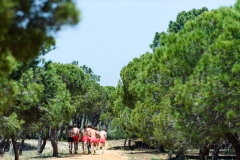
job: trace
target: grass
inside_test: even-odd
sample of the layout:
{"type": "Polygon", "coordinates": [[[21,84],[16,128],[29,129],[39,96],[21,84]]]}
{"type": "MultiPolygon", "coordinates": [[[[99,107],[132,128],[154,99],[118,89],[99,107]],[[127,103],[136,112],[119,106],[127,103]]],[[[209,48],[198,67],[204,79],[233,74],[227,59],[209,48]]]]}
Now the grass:
{"type": "MultiPolygon", "coordinates": [[[[37,145],[38,141],[36,140],[26,140],[24,145],[22,155],[19,156],[20,160],[28,160],[32,159],[36,160],[40,160],[53,157],[52,156],[52,148],[50,140],[49,142],[48,140],[44,150],[42,154],[37,153],[37,145]]],[[[68,156],[68,143],[66,142],[58,142],[58,147],[59,157],[65,157],[67,154],[68,156]]],[[[14,160],[14,153],[10,155],[8,152],[4,152],[6,153],[1,157],[0,155],[0,159],[3,160],[14,160]]]]}

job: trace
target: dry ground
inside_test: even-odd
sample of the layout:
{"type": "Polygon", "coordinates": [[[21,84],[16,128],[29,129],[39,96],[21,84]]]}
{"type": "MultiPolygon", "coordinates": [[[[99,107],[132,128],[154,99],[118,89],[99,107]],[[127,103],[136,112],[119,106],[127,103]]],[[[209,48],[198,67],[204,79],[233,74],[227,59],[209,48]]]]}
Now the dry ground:
{"type": "MultiPolygon", "coordinates": [[[[127,151],[122,149],[123,147],[124,140],[112,140],[107,142],[107,151],[106,149],[103,155],[99,149],[95,155],[82,155],[81,152],[81,142],[79,145],[80,152],[77,154],[69,154],[68,151],[68,146],[67,142],[59,142],[59,157],[57,158],[51,157],[52,153],[52,150],[51,143],[48,141],[44,150],[42,154],[37,154],[36,152],[37,140],[26,140],[26,142],[25,151],[23,151],[23,155],[20,156],[20,160],[41,160],[46,159],[51,160],[55,159],[60,160],[69,160],[73,159],[86,160],[155,160],[166,159],[167,155],[168,154],[156,154],[158,153],[151,151],[153,150],[148,150],[140,151],[142,150],[127,151]]],[[[10,155],[7,153],[2,157],[0,157],[0,159],[5,160],[12,160],[14,159],[14,155],[10,155]]]]}

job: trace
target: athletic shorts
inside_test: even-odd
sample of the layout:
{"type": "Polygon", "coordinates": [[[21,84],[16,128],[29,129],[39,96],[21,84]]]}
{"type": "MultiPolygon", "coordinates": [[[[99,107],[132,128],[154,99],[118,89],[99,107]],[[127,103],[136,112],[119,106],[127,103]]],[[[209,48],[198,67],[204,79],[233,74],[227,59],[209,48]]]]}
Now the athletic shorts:
{"type": "Polygon", "coordinates": [[[87,142],[91,142],[91,137],[87,136],[87,142]]]}
{"type": "Polygon", "coordinates": [[[79,136],[73,136],[74,142],[78,142],[79,140],[79,136]]]}
{"type": "Polygon", "coordinates": [[[74,140],[74,138],[72,137],[68,137],[68,142],[73,142],[74,140]]]}
{"type": "Polygon", "coordinates": [[[96,143],[99,143],[100,139],[101,138],[96,138],[96,143]]]}
{"type": "Polygon", "coordinates": [[[85,137],[82,137],[82,142],[87,142],[88,141],[88,137],[87,136],[83,136],[85,137]]]}
{"type": "Polygon", "coordinates": [[[99,140],[100,143],[105,143],[106,142],[106,138],[100,138],[100,142],[99,140]]]}
{"type": "Polygon", "coordinates": [[[96,143],[97,141],[96,142],[97,139],[92,137],[90,142],[92,143],[96,143]]]}

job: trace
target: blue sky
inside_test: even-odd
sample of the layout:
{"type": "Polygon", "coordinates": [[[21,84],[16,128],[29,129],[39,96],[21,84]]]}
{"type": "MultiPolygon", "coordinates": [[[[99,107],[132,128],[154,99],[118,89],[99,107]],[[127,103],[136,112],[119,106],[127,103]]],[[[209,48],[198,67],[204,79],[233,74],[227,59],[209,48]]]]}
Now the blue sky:
{"type": "Polygon", "coordinates": [[[149,45],[152,41],[156,32],[166,31],[170,20],[175,21],[177,14],[182,11],[188,11],[194,8],[198,9],[206,6],[209,10],[218,8],[221,6],[232,6],[237,0],[155,0],[76,0],[77,5],[81,12],[81,21],[77,26],[64,29],[57,33],[55,37],[57,42],[56,49],[45,56],[45,60],[52,60],[53,62],[70,63],[75,60],[79,62],[79,65],[86,65],[92,69],[96,75],[100,75],[101,79],[100,84],[104,86],[116,86],[118,81],[120,78],[120,70],[134,58],[139,56],[147,52],[151,52],[149,45]]]}

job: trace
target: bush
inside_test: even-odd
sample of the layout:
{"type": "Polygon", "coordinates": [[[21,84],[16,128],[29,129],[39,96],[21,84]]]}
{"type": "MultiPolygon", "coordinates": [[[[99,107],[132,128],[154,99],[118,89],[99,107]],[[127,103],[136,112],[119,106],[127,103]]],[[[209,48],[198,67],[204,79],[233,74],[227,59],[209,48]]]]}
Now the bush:
{"type": "Polygon", "coordinates": [[[120,129],[114,129],[112,130],[108,130],[108,139],[113,140],[113,139],[117,140],[120,139],[124,139],[126,136],[125,131],[120,129]]]}

